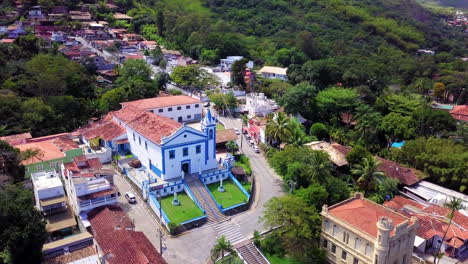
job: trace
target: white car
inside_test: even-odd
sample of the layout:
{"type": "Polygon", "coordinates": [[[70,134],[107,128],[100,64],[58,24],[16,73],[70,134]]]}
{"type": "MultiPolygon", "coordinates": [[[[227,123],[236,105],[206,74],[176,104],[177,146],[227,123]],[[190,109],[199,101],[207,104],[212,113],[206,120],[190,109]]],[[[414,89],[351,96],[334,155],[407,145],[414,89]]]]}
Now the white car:
{"type": "Polygon", "coordinates": [[[258,146],[255,145],[252,147],[254,152],[256,153],[260,153],[260,150],[258,146]]]}
{"type": "Polygon", "coordinates": [[[240,135],[240,132],[238,128],[234,128],[236,135],[240,135]]]}
{"type": "Polygon", "coordinates": [[[136,196],[131,192],[126,192],[125,195],[125,197],[129,203],[136,203],[136,196]]]}

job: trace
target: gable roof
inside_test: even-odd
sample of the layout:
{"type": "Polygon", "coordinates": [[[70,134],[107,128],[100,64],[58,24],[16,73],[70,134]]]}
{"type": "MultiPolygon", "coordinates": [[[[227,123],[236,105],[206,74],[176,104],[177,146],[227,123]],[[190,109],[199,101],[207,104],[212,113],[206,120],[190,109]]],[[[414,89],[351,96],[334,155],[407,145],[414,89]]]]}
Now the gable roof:
{"type": "MultiPolygon", "coordinates": [[[[418,224],[419,223],[416,233],[416,235],[425,239],[430,239],[436,235],[442,238],[448,226],[448,220],[447,216],[451,211],[447,208],[435,205],[428,205],[416,202],[416,201],[400,196],[396,196],[391,200],[384,203],[385,206],[403,214],[409,217],[412,216],[419,218],[418,224]]],[[[458,248],[460,245],[459,241],[468,241],[468,217],[457,211],[454,215],[450,228],[448,229],[445,243],[458,248]]]]}
{"type": "Polygon", "coordinates": [[[216,144],[220,143],[224,143],[237,140],[238,136],[236,134],[234,129],[228,129],[224,130],[218,131],[216,133],[216,144]]]}
{"type": "Polygon", "coordinates": [[[128,123],[132,121],[137,117],[145,111],[142,109],[136,108],[136,107],[132,105],[127,105],[129,106],[125,106],[121,109],[117,111],[114,111],[110,113],[111,115],[116,117],[126,123],[128,123]]]}
{"type": "Polygon", "coordinates": [[[141,114],[128,124],[129,128],[130,127],[146,138],[153,142],[157,144],[161,143],[163,138],[171,135],[175,133],[179,129],[183,126],[183,125],[169,118],[157,115],[150,112],[145,112],[141,114]]]}
{"type": "Polygon", "coordinates": [[[90,126],[89,128],[85,129],[83,133],[81,134],[87,139],[93,139],[99,137],[106,141],[109,141],[125,133],[126,131],[124,128],[112,120],[110,120],[103,123],[100,123],[96,122],[94,126],[90,126]]]}
{"type": "Polygon", "coordinates": [[[5,141],[12,146],[15,146],[21,144],[25,144],[27,140],[28,139],[32,138],[31,134],[28,132],[26,133],[17,134],[13,135],[5,136],[0,137],[0,140],[5,141]]]}
{"type": "Polygon", "coordinates": [[[121,103],[121,105],[125,107],[130,105],[140,109],[149,109],[174,106],[191,104],[198,103],[203,103],[199,100],[185,95],[178,95],[176,96],[169,96],[159,97],[144,99],[133,101],[121,103]]]}
{"type": "Polygon", "coordinates": [[[317,150],[326,152],[329,156],[330,161],[334,163],[335,165],[339,167],[343,166],[348,165],[348,163],[346,159],[346,155],[339,151],[330,144],[324,141],[316,141],[305,144],[305,145],[314,150],[317,150]]]}
{"type": "MultiPolygon", "coordinates": [[[[401,183],[409,186],[414,184],[425,178],[425,175],[421,172],[415,169],[406,167],[400,164],[393,161],[381,158],[376,156],[377,160],[382,164],[377,169],[384,172],[386,176],[391,178],[398,179],[401,183]]],[[[342,153],[345,157],[352,149],[352,147],[346,146],[341,145],[337,143],[334,143],[330,145],[335,149],[342,153]]]]}
{"type": "Polygon", "coordinates": [[[450,113],[454,119],[463,121],[468,122],[468,105],[456,105],[458,106],[454,106],[450,113]]]}
{"type": "Polygon", "coordinates": [[[265,66],[259,70],[259,73],[270,73],[282,75],[286,75],[287,73],[287,68],[276,67],[270,66],[265,66]]]}
{"type": "Polygon", "coordinates": [[[106,261],[111,264],[165,264],[166,262],[156,250],[149,240],[143,233],[132,230],[132,222],[120,207],[116,206],[107,206],[109,207],[99,208],[91,211],[88,216],[96,240],[105,255],[109,253],[109,257],[106,261]]]}
{"type": "Polygon", "coordinates": [[[408,220],[411,225],[412,223],[409,218],[390,209],[366,199],[360,194],[355,197],[330,207],[328,210],[329,214],[372,236],[373,237],[377,237],[377,230],[378,232],[377,224],[380,218],[386,217],[391,219],[394,227],[408,220]]]}

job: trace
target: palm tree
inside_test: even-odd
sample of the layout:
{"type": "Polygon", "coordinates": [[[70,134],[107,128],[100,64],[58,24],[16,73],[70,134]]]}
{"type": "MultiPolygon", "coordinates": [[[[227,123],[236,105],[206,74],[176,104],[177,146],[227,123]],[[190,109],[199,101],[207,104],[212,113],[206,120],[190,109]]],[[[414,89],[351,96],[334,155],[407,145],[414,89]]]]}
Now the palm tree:
{"type": "Polygon", "coordinates": [[[267,137],[271,140],[276,142],[280,142],[280,143],[287,140],[291,133],[291,129],[290,126],[291,120],[285,113],[281,112],[277,113],[268,121],[265,132],[267,137]]]}
{"type": "Polygon", "coordinates": [[[232,246],[231,242],[228,240],[226,238],[223,234],[221,237],[217,239],[216,243],[212,249],[211,252],[213,262],[215,262],[220,256],[222,261],[224,258],[225,253],[231,253],[231,254],[235,252],[234,248],[232,246]]]}
{"type": "Polygon", "coordinates": [[[312,180],[320,184],[326,184],[331,175],[330,172],[332,169],[328,154],[322,151],[314,151],[311,157],[312,159],[312,164],[311,164],[313,168],[312,173],[312,180]]]}
{"type": "Polygon", "coordinates": [[[289,135],[286,140],[288,144],[296,146],[301,146],[306,143],[310,141],[310,139],[305,132],[305,130],[303,126],[297,119],[298,118],[291,118],[289,124],[289,135]]]}
{"type": "MultiPolygon", "coordinates": [[[[434,259],[433,263],[435,264],[437,259],[438,258],[440,254],[440,250],[442,245],[445,240],[448,231],[452,222],[455,212],[461,209],[462,207],[462,203],[461,199],[453,198],[443,206],[451,210],[447,217],[449,218],[449,222],[446,230],[440,244],[434,254],[434,259]]],[[[439,260],[437,263],[440,261],[440,257],[439,260]]]]}
{"type": "Polygon", "coordinates": [[[363,158],[362,164],[355,164],[353,169],[351,169],[351,174],[358,176],[358,184],[361,190],[364,190],[364,196],[368,190],[374,185],[376,181],[381,181],[380,178],[384,176],[384,172],[378,171],[378,167],[380,166],[380,162],[374,157],[369,158],[363,158]]]}

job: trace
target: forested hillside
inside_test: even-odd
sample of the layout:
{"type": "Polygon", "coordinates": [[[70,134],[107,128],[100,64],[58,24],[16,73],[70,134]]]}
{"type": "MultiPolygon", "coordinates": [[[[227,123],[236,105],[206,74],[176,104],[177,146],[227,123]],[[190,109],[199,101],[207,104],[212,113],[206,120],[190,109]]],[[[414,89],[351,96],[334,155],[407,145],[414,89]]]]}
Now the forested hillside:
{"type": "Polygon", "coordinates": [[[201,59],[205,64],[216,63],[218,59],[230,55],[243,55],[255,60],[258,65],[265,64],[289,67],[289,76],[293,84],[305,81],[313,82],[320,87],[325,87],[331,84],[341,83],[348,87],[367,86],[363,88],[372,98],[389,84],[400,84],[404,88],[426,92],[432,88],[431,80],[436,76],[442,79],[450,93],[455,96],[455,101],[462,103],[467,99],[467,95],[462,93],[459,85],[467,82],[466,65],[455,58],[466,56],[467,40],[462,28],[449,28],[442,23],[444,16],[433,13],[414,1],[392,0],[393,1],[311,0],[277,1],[263,0],[250,1],[244,0],[229,1],[225,0],[171,1],[139,0],[129,12],[135,19],[132,24],[133,29],[151,39],[157,40],[172,48],[183,50],[186,55],[201,59]],[[436,52],[437,56],[416,56],[419,48],[429,49],[436,52]]]}

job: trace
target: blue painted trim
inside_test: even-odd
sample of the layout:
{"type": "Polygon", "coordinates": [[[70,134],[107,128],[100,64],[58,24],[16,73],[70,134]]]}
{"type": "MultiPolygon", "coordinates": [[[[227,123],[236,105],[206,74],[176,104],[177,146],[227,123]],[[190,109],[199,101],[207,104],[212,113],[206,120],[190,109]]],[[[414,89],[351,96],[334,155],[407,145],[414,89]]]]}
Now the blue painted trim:
{"type": "Polygon", "coordinates": [[[199,220],[208,217],[205,215],[203,216],[201,216],[187,221],[180,223],[180,225],[184,225],[192,222],[197,221],[199,220]]]}
{"type": "Polygon", "coordinates": [[[229,173],[229,176],[231,179],[244,194],[248,199],[246,200],[250,200],[250,194],[248,194],[248,193],[238,181],[232,174],[233,173],[229,173]]]}
{"type": "Polygon", "coordinates": [[[165,166],[166,168],[165,163],[166,165],[165,156],[165,150],[161,148],[162,162],[162,174],[166,175],[164,174],[166,173],[165,166]]]}
{"type": "Polygon", "coordinates": [[[228,207],[228,208],[221,209],[224,214],[225,212],[234,208],[236,208],[244,205],[248,203],[245,202],[243,203],[242,203],[228,207]]]}
{"type": "Polygon", "coordinates": [[[202,143],[207,140],[204,139],[202,140],[192,141],[188,143],[183,143],[175,145],[167,146],[165,146],[161,149],[171,149],[180,147],[189,146],[197,144],[202,143]]]}
{"type": "Polygon", "coordinates": [[[162,172],[156,167],[151,163],[150,165],[151,165],[150,169],[156,174],[161,177],[162,172]]]}
{"type": "Polygon", "coordinates": [[[220,205],[214,197],[209,189],[206,184],[202,181],[203,184],[205,188],[209,194],[211,198],[214,202],[220,211],[222,211],[223,208],[222,205],[220,205]]]}
{"type": "MultiPolygon", "coordinates": [[[[161,208],[159,203],[154,195],[154,194],[150,193],[152,194],[149,194],[149,198],[153,201],[157,208],[158,209],[160,209],[161,208]]],[[[164,209],[161,210],[162,214],[162,215],[167,224],[171,223],[170,222],[170,221],[165,212],[164,213],[164,209]]],[[[158,213],[160,212],[156,212],[154,213],[158,213]]]]}
{"type": "Polygon", "coordinates": [[[204,138],[207,136],[201,132],[189,127],[185,127],[183,128],[176,132],[178,133],[172,135],[170,139],[162,144],[161,145],[161,146],[165,146],[173,140],[180,136],[183,133],[189,133],[204,138]]]}

